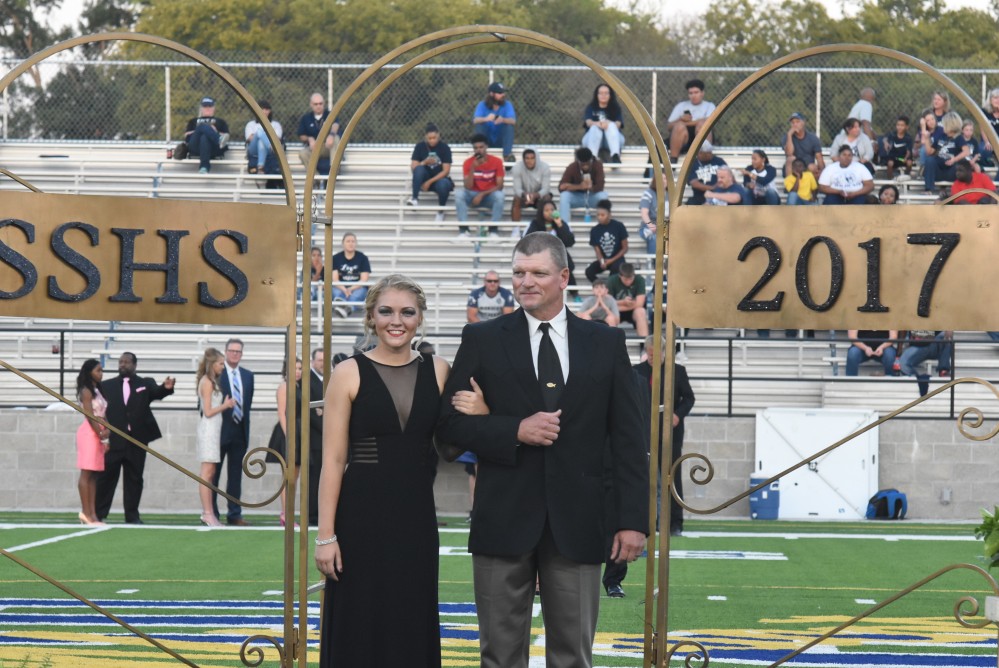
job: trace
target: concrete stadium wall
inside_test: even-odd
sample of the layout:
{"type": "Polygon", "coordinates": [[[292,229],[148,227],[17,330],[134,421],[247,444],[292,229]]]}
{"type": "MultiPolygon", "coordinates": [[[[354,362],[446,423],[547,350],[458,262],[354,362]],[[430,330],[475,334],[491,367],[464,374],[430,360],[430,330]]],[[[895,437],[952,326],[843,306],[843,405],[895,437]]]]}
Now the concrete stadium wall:
{"type": "MultiPolygon", "coordinates": [[[[994,441],[979,443],[965,440],[952,421],[896,420],[880,427],[880,488],[895,487],[908,494],[909,518],[933,520],[970,520],[979,518],[979,509],[999,503],[999,454],[994,441]],[[948,503],[942,503],[946,490],[950,490],[948,503]]],[[[79,503],[76,485],[75,432],[82,418],[71,410],[0,410],[0,509],[34,511],[77,511],[79,503]]],[[[755,439],[755,419],[694,417],[687,420],[685,453],[699,452],[711,459],[716,475],[708,485],[695,485],[684,477],[686,497],[691,506],[708,509],[748,489],[755,439]]],[[[151,456],[147,458],[142,511],[191,512],[192,520],[200,511],[196,483],[151,456]]],[[[153,444],[157,451],[195,472],[198,467],[195,450],[196,411],[160,411],[156,414],[165,437],[153,444]]],[[[438,509],[443,513],[466,514],[469,508],[467,477],[461,465],[441,463],[435,489],[438,509]]],[[[261,501],[279,488],[277,466],[272,464],[260,479],[244,479],[244,499],[250,502],[261,501]]],[[[277,417],[273,411],[254,412],[251,432],[252,448],[265,446],[277,417]]],[[[749,503],[745,498],[716,515],[726,517],[749,517],[749,503]]],[[[267,513],[276,517],[279,507],[277,500],[265,508],[248,510],[246,514],[267,513]]],[[[121,520],[120,485],[112,511],[112,520],[121,520]]]]}

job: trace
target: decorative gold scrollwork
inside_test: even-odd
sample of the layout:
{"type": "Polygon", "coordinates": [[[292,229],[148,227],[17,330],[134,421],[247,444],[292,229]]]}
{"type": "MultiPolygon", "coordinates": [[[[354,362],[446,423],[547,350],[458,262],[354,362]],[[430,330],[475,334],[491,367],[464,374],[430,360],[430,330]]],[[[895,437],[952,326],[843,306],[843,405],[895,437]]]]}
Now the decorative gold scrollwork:
{"type": "Polygon", "coordinates": [[[669,666],[675,654],[683,648],[692,648],[690,652],[684,658],[684,664],[685,668],[706,668],[710,663],[709,653],[706,647],[700,643],[690,640],[681,640],[674,644],[670,648],[662,665],[669,666]]]}
{"type": "MultiPolygon", "coordinates": [[[[264,476],[267,470],[266,454],[272,454],[279,459],[277,463],[281,470],[282,482],[287,474],[287,462],[281,453],[266,447],[259,447],[251,450],[244,456],[242,468],[245,475],[252,479],[258,479],[264,476]],[[258,454],[264,454],[264,457],[251,457],[258,454]]],[[[238,501],[242,506],[255,508],[266,506],[279,497],[284,486],[283,481],[281,487],[273,494],[262,501],[252,503],[243,501],[238,501]]]]}
{"type": "Polygon", "coordinates": [[[240,650],[240,659],[244,665],[253,668],[262,664],[265,658],[265,654],[264,649],[255,645],[251,647],[251,643],[260,642],[267,642],[274,646],[279,653],[279,659],[283,659],[284,647],[275,637],[261,634],[248,637],[242,644],[240,650]]]}

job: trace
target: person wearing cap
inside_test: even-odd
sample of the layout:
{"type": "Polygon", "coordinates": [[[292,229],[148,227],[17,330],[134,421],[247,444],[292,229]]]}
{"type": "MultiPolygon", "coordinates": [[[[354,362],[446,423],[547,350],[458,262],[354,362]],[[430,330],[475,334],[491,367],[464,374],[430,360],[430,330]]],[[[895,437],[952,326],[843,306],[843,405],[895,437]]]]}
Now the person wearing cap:
{"type": "Polygon", "coordinates": [[[793,112],[789,119],[790,127],[782,143],[784,147],[786,158],[783,174],[787,176],[791,171],[791,164],[795,158],[802,160],[807,168],[816,177],[824,170],[825,165],[822,153],[822,143],[816,135],[806,130],[806,117],[800,112],[793,112]]]}
{"type": "MultiPolygon", "coordinates": [[[[455,241],[461,241],[469,238],[468,215],[470,207],[488,209],[491,214],[491,221],[495,223],[502,219],[504,204],[504,192],[503,188],[505,173],[504,161],[488,153],[487,138],[481,134],[471,136],[470,142],[473,148],[473,155],[463,162],[463,190],[456,193],[456,212],[459,223],[459,234],[455,241]]],[[[492,224],[489,228],[489,237],[498,238],[498,227],[492,224]]]]}
{"type": "MultiPolygon", "coordinates": [[[[268,157],[274,153],[273,148],[262,124],[255,118],[247,122],[244,131],[244,136],[246,144],[246,151],[248,162],[248,170],[250,174],[264,173],[268,157]]],[[[279,139],[283,136],[283,129],[280,122],[274,120],[271,104],[265,100],[260,100],[258,104],[265,113],[267,120],[272,126],[279,139]]]]}
{"type": "Polygon", "coordinates": [[[211,166],[211,159],[222,157],[226,151],[229,134],[229,128],[225,120],[215,116],[215,100],[207,96],[201,99],[198,116],[190,119],[187,125],[185,133],[185,141],[189,154],[199,158],[199,173],[206,174],[210,172],[211,166]]]}
{"type": "Polygon", "coordinates": [[[592,284],[599,275],[606,271],[612,276],[617,274],[622,264],[626,263],[625,256],[628,250],[628,233],[626,227],[619,221],[611,217],[612,204],[609,199],[601,199],[596,206],[597,223],[590,229],[589,244],[594,250],[596,258],[585,270],[585,275],[592,284]]]}
{"type": "Polygon", "coordinates": [[[513,153],[514,133],[514,126],[516,122],[516,115],[513,105],[506,97],[507,89],[501,82],[494,82],[489,85],[485,99],[479,102],[473,113],[473,121],[476,133],[486,136],[490,148],[502,148],[505,162],[511,163],[516,161],[513,153]]]}
{"type": "MultiPolygon", "coordinates": [[[[705,83],[699,79],[693,79],[684,83],[688,99],[677,103],[667,119],[666,131],[669,137],[670,157],[675,158],[688,151],[696,134],[716,108],[715,104],[704,99],[705,83]]],[[[707,138],[711,139],[710,133],[707,138]]]]}
{"type": "MultiPolygon", "coordinates": [[[[324,96],[316,91],[310,98],[310,109],[301,118],[297,130],[297,134],[302,143],[302,147],[299,152],[299,158],[303,165],[307,166],[316,147],[316,142],[321,128],[326,121],[330,113],[326,106],[324,96]]],[[[317,166],[317,174],[328,174],[330,169],[330,157],[335,150],[342,134],[342,129],[339,119],[335,119],[323,144],[319,149],[319,160],[317,166]]]]}
{"type": "Polygon", "coordinates": [[[713,145],[708,141],[704,141],[699,148],[688,182],[694,194],[687,200],[687,205],[702,205],[706,203],[705,194],[715,188],[717,183],[717,174],[719,169],[728,165],[722,158],[713,155],[713,145]]]}

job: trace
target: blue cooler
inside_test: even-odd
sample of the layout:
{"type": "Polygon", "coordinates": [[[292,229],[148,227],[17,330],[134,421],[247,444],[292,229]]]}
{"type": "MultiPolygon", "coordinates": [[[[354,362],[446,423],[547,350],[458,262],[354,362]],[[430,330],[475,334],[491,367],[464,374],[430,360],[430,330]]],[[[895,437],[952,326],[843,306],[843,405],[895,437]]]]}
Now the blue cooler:
{"type": "MultiPolygon", "coordinates": [[[[769,485],[758,490],[749,496],[750,510],[751,519],[772,520],[778,519],[780,494],[779,487],[779,481],[774,481],[769,485]]],[[[769,476],[750,477],[750,486],[755,487],[767,480],[769,476]]]]}

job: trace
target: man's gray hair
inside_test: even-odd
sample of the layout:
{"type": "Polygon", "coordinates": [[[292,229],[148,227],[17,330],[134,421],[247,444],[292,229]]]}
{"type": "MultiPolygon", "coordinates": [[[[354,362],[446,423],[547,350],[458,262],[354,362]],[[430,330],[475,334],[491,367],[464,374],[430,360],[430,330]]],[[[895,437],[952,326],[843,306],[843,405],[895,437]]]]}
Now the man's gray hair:
{"type": "Polygon", "coordinates": [[[568,267],[568,257],[566,249],[562,241],[556,236],[546,232],[535,232],[526,235],[518,242],[513,251],[514,255],[518,253],[525,255],[535,255],[546,251],[550,253],[553,261],[559,271],[568,267]]]}

